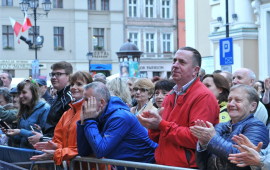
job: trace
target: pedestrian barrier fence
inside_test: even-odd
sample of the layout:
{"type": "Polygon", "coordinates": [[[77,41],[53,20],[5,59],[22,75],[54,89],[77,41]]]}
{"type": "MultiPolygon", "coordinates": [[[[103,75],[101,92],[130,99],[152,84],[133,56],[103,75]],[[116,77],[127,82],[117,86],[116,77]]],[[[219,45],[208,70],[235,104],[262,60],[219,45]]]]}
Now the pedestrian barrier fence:
{"type": "Polygon", "coordinates": [[[114,169],[116,170],[121,168],[126,170],[131,168],[136,170],[140,169],[151,170],[192,170],[188,168],[175,167],[171,166],[166,166],[162,165],[145,163],[128,161],[119,160],[109,159],[100,159],[89,157],[82,157],[78,156],[71,160],[70,166],[70,170],[75,170],[75,162],[77,163],[78,161],[80,168],[80,170],[84,170],[82,166],[82,163],[87,163],[88,170],[92,169],[91,168],[90,163],[94,163],[96,165],[96,169],[99,170],[100,168],[100,164],[106,165],[106,170],[108,170],[108,165],[109,165],[114,169]]]}

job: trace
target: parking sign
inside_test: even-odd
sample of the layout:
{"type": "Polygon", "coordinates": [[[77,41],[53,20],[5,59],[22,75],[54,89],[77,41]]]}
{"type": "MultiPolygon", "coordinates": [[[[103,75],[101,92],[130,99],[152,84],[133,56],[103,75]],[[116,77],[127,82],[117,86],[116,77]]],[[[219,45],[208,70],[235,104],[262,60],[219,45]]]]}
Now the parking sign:
{"type": "Polygon", "coordinates": [[[227,38],[223,39],[220,39],[220,65],[233,65],[233,39],[231,38],[227,38]]]}

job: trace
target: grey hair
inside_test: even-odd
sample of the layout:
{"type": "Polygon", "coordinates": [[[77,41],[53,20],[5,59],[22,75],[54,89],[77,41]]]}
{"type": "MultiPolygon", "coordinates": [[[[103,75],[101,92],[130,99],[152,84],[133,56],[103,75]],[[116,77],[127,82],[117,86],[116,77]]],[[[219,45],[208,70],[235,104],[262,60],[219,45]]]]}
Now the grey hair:
{"type": "Polygon", "coordinates": [[[111,97],[110,93],[108,89],[103,83],[99,82],[93,82],[84,86],[85,91],[89,89],[93,89],[94,91],[94,97],[98,100],[104,99],[107,103],[108,103],[111,97]]]}
{"type": "Polygon", "coordinates": [[[93,76],[93,80],[95,81],[95,79],[100,78],[105,80],[106,82],[106,76],[102,73],[98,73],[93,76]]]}
{"type": "Polygon", "coordinates": [[[230,88],[230,92],[236,89],[240,89],[244,91],[245,91],[248,96],[248,100],[251,105],[252,102],[256,102],[257,104],[257,105],[254,111],[252,112],[254,113],[256,112],[259,102],[259,96],[256,90],[254,90],[256,89],[248,85],[237,84],[239,85],[235,85],[230,88]]]}
{"type": "Polygon", "coordinates": [[[4,73],[8,75],[8,78],[11,82],[12,80],[12,74],[8,72],[4,71],[1,73],[4,73]]]}
{"type": "Polygon", "coordinates": [[[254,72],[250,69],[248,69],[249,79],[249,80],[254,79],[252,86],[254,87],[256,79],[256,76],[254,72]]]}
{"type": "Polygon", "coordinates": [[[107,82],[106,86],[108,87],[109,91],[113,92],[110,94],[117,96],[121,98],[124,103],[131,103],[131,96],[130,91],[125,80],[123,80],[120,78],[117,77],[113,79],[108,82],[107,82]]]}
{"type": "Polygon", "coordinates": [[[226,77],[225,77],[228,81],[231,85],[232,84],[233,78],[233,77],[232,73],[231,73],[227,71],[223,71],[221,72],[226,74],[226,77]]]}
{"type": "Polygon", "coordinates": [[[12,94],[10,94],[10,92],[8,88],[6,87],[1,87],[0,90],[0,95],[2,95],[6,102],[6,103],[10,103],[12,100],[12,94]]]}

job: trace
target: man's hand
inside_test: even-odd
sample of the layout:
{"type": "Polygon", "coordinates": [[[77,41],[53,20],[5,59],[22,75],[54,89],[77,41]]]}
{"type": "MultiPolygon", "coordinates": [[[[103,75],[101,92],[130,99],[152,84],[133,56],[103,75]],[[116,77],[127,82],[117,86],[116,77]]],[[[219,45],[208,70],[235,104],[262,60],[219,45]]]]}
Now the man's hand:
{"type": "Polygon", "coordinates": [[[270,77],[268,78],[266,78],[264,84],[265,92],[266,90],[269,94],[270,90],[270,77]]]}
{"type": "Polygon", "coordinates": [[[28,137],[28,140],[30,144],[34,145],[38,142],[39,142],[40,139],[43,135],[40,133],[33,131],[31,132],[35,135],[34,136],[28,137]]]}
{"type": "Polygon", "coordinates": [[[143,112],[142,116],[141,114],[137,115],[137,117],[141,124],[148,129],[158,129],[160,123],[162,119],[162,118],[159,114],[153,111],[149,110],[150,111],[143,112]]]}
{"type": "Polygon", "coordinates": [[[55,153],[55,150],[43,150],[41,151],[45,153],[41,155],[32,156],[34,157],[30,158],[30,160],[51,160],[53,157],[55,153]]]}
{"type": "Polygon", "coordinates": [[[46,141],[48,142],[40,142],[36,143],[33,147],[37,149],[35,150],[56,150],[58,147],[55,143],[51,141],[46,141]]]}
{"type": "Polygon", "coordinates": [[[86,101],[84,101],[83,106],[83,111],[82,109],[83,113],[84,119],[89,118],[96,118],[99,114],[101,111],[101,107],[97,110],[96,98],[92,96],[86,101]]]}
{"type": "Polygon", "coordinates": [[[213,123],[211,123],[207,121],[206,120],[206,125],[203,120],[199,120],[199,118],[196,122],[195,120],[195,126],[190,127],[190,130],[193,135],[197,138],[198,138],[198,139],[202,145],[204,145],[208,144],[208,143],[216,133],[214,128],[212,124],[213,123]]]}
{"type": "Polygon", "coordinates": [[[6,135],[11,136],[15,136],[19,134],[20,133],[20,129],[7,129],[7,131],[5,131],[6,135]]]}
{"type": "Polygon", "coordinates": [[[240,136],[234,135],[232,139],[232,140],[236,142],[238,144],[233,146],[236,147],[238,149],[239,149],[240,152],[243,152],[243,149],[239,146],[244,145],[257,151],[258,152],[260,152],[262,146],[262,142],[259,143],[258,146],[255,146],[245,135],[241,134],[238,135],[240,136]]]}
{"type": "MultiPolygon", "coordinates": [[[[229,159],[231,163],[237,164],[238,167],[251,166],[260,166],[260,154],[255,150],[244,145],[238,146],[241,147],[243,151],[244,152],[235,154],[230,154],[228,159],[229,159]]],[[[262,143],[261,144],[262,146],[262,143]]]]}

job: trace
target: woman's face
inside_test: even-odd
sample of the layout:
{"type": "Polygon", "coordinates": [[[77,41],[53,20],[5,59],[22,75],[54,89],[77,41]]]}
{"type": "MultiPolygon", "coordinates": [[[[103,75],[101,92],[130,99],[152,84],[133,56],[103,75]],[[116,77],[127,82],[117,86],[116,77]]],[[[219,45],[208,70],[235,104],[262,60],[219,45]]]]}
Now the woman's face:
{"type": "Polygon", "coordinates": [[[133,89],[135,96],[136,101],[141,103],[143,104],[147,103],[149,98],[151,98],[151,96],[153,95],[149,94],[149,92],[147,88],[143,88],[135,87],[133,89]]]}
{"type": "Polygon", "coordinates": [[[18,109],[19,107],[19,98],[18,94],[13,94],[13,105],[15,109],[18,109]]]}
{"type": "Polygon", "coordinates": [[[134,96],[133,85],[132,81],[129,79],[127,80],[127,84],[129,88],[131,96],[132,98],[134,96]]]}
{"type": "Polygon", "coordinates": [[[220,94],[221,92],[222,94],[222,88],[217,88],[216,85],[215,85],[212,77],[208,77],[204,79],[202,83],[215,95],[215,96],[217,100],[220,94]]]}
{"type": "Polygon", "coordinates": [[[86,83],[85,79],[83,80],[79,80],[80,79],[76,80],[77,81],[71,83],[70,88],[71,94],[72,92],[72,97],[75,98],[76,101],[81,99],[83,98],[83,94],[84,90],[83,86],[87,84],[86,83]]]}
{"type": "Polygon", "coordinates": [[[165,97],[168,92],[168,91],[160,89],[158,90],[156,90],[155,93],[155,102],[159,109],[160,108],[161,108],[163,101],[165,97]]]}
{"type": "Polygon", "coordinates": [[[7,104],[8,104],[5,99],[3,95],[1,93],[0,95],[0,105],[3,106],[7,104]]]}
{"type": "Polygon", "coordinates": [[[263,91],[262,86],[263,85],[259,82],[254,83],[258,86],[258,92],[262,92],[263,91]]]}
{"type": "Polygon", "coordinates": [[[250,113],[254,111],[257,105],[257,103],[256,102],[250,103],[248,99],[248,94],[243,90],[239,88],[230,92],[228,98],[227,110],[231,118],[233,123],[236,123],[246,118],[250,113]]]}
{"type": "Polygon", "coordinates": [[[21,103],[30,107],[32,99],[32,93],[28,84],[26,84],[23,89],[22,91],[18,91],[18,95],[21,103]]]}

